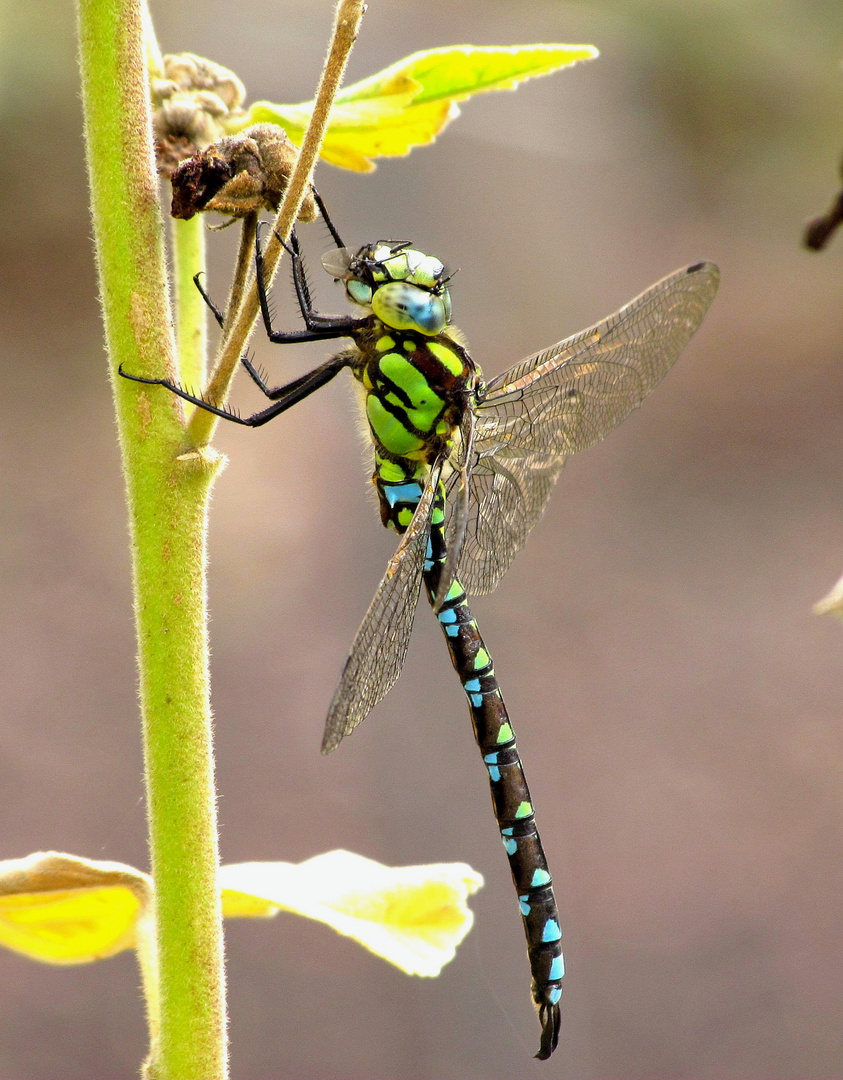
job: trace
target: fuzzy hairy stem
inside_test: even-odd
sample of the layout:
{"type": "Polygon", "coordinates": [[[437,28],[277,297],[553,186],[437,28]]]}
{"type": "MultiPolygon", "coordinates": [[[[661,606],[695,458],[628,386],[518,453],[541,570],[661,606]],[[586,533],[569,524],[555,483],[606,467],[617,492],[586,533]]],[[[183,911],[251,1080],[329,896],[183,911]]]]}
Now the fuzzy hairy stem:
{"type": "Polygon", "coordinates": [[[209,492],[219,463],[214,454],[190,452],[180,402],[117,376],[119,365],[133,373],[175,377],[178,370],[163,251],[163,226],[152,152],[147,74],[144,30],[142,0],[77,0],[87,156],[100,290],[129,510],[151,864],[156,891],[155,948],[149,951],[157,956],[157,988],[146,987],[153,1046],[146,1073],[157,1080],[224,1080],[227,1072],[223,962],[206,624],[205,539],[209,492]]]}

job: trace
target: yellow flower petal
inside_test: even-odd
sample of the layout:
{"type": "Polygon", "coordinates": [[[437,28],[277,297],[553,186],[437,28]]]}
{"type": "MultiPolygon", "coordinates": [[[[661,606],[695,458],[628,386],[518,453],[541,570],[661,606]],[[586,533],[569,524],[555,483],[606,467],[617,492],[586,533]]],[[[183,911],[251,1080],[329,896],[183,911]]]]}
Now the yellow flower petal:
{"type": "Polygon", "coordinates": [[[436,976],[454,956],[456,949],[473,925],[473,915],[465,900],[482,886],[482,877],[466,864],[460,863],[392,868],[346,851],[334,851],[297,864],[275,862],[234,864],[222,868],[223,908],[226,915],[269,914],[269,909],[248,911],[247,898],[260,898],[281,909],[315,919],[350,937],[411,975],[436,976]]]}
{"type": "Polygon", "coordinates": [[[34,853],[24,859],[0,861],[0,943],[35,959],[50,963],[70,964],[94,961],[135,946],[137,920],[151,893],[149,878],[131,867],[116,862],[87,860],[54,852],[34,853]]]}

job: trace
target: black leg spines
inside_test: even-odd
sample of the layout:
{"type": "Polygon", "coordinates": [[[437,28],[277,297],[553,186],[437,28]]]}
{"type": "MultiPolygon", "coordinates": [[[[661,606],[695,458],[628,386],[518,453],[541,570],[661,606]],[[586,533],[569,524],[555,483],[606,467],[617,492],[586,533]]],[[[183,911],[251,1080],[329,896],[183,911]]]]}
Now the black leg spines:
{"type": "Polygon", "coordinates": [[[287,241],[284,240],[279,233],[275,229],[274,235],[283,248],[293,261],[300,258],[300,246],[297,235],[296,230],[293,228],[287,241]]]}
{"type": "Polygon", "coordinates": [[[308,299],[308,304],[312,307],[311,297],[312,295],[312,277],[305,263],[300,259],[301,278],[305,293],[308,299]]]}
{"type": "Polygon", "coordinates": [[[241,357],[241,363],[244,367],[252,379],[265,395],[270,393],[269,389],[266,370],[261,366],[256,365],[248,354],[241,357]]]}
{"type": "Polygon", "coordinates": [[[313,311],[313,307],[311,281],[307,268],[300,256],[292,270],[293,285],[297,292],[297,295],[301,295],[304,306],[302,310],[304,314],[305,308],[308,314],[304,317],[307,323],[309,314],[313,311]]]}
{"type": "Polygon", "coordinates": [[[342,249],[345,245],[338,233],[328,212],[324,202],[317,190],[312,187],[311,190],[315,201],[324,222],[337,248],[342,249]]]}
{"type": "Polygon", "coordinates": [[[202,270],[193,276],[193,282],[205,303],[211,311],[220,327],[223,328],[225,319],[224,315],[214,303],[201,283],[201,279],[204,275],[202,270]]]}

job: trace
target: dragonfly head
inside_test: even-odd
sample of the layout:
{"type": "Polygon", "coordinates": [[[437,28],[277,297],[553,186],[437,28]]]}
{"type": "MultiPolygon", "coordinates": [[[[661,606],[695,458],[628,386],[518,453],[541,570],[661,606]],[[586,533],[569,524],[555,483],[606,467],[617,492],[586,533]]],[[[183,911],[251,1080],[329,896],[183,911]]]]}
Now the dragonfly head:
{"type": "Polygon", "coordinates": [[[380,321],[395,330],[413,330],[428,336],[434,336],[444,330],[451,320],[451,305],[448,283],[450,277],[444,265],[437,259],[412,248],[408,242],[382,241],[376,244],[367,245],[354,252],[347,248],[330,250],[322,259],[323,266],[335,279],[343,280],[349,300],[371,310],[380,321]]]}

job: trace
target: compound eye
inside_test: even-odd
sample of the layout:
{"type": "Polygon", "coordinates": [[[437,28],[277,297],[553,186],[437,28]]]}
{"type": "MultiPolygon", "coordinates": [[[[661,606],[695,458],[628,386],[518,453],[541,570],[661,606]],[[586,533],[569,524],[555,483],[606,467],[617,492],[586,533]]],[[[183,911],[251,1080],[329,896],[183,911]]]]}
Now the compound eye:
{"type": "Polygon", "coordinates": [[[442,297],[404,282],[390,282],[379,287],[372,297],[371,303],[374,314],[386,325],[397,330],[414,330],[429,336],[434,336],[442,331],[447,325],[448,321],[445,302],[442,297]]]}
{"type": "Polygon", "coordinates": [[[437,259],[415,250],[408,250],[406,254],[409,266],[411,279],[414,284],[433,289],[444,273],[444,265],[437,259]]]}

